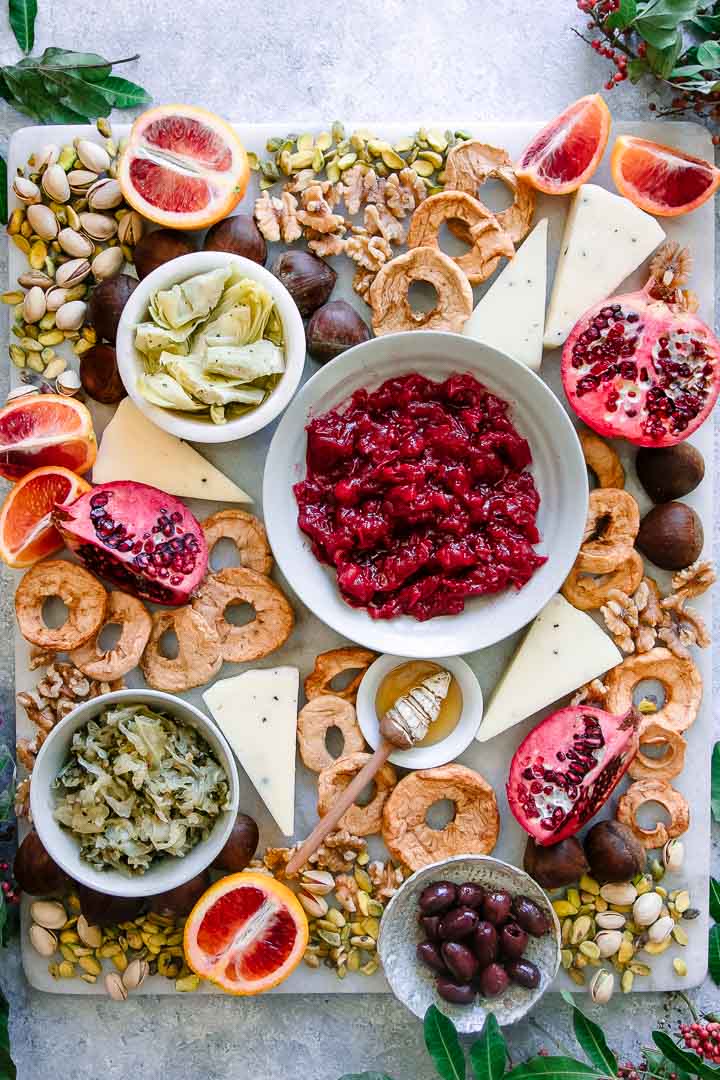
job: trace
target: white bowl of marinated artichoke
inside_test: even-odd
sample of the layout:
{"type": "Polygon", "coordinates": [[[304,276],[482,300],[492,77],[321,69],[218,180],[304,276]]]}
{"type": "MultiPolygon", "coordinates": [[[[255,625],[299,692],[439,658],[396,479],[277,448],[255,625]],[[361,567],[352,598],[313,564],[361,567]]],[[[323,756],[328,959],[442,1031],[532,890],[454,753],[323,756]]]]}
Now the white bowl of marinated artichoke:
{"type": "Polygon", "coordinates": [[[184,884],[208,867],[224,847],[236,818],[239,797],[238,776],[232,752],[219,730],[193,704],[159,691],[128,689],[105,694],[79,706],[54,728],[41,748],[33,771],[30,796],[32,819],[44,847],[72,879],[102,893],[126,897],[144,897],[162,893],[184,884]]]}
{"type": "Polygon", "coordinates": [[[273,421],[290,402],[301,380],[305,359],[305,332],[298,308],[284,285],[261,265],[235,254],[209,251],[183,255],[158,267],[138,284],[124,307],[117,334],[116,348],[119,372],[128,394],[143,413],[160,427],[178,437],[196,442],[223,443],[247,437],[273,421]]]}

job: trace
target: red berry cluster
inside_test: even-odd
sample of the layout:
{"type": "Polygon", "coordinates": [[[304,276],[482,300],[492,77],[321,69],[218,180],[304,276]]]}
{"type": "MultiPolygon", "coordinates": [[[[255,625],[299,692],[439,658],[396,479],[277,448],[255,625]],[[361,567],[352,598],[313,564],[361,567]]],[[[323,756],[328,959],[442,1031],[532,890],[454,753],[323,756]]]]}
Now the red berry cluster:
{"type": "Polygon", "coordinates": [[[680,1032],[686,1047],[715,1064],[720,1064],[720,1023],[712,1021],[702,1024],[698,1022],[681,1025],[680,1032]]]}
{"type": "Polygon", "coordinates": [[[12,878],[10,865],[6,862],[0,862],[0,873],[4,875],[10,875],[9,879],[5,878],[0,884],[4,898],[7,903],[18,903],[20,899],[20,891],[15,884],[12,878]]]}
{"type": "MultiPolygon", "coordinates": [[[[648,1080],[649,1074],[646,1065],[635,1065],[629,1062],[627,1062],[619,1066],[617,1075],[619,1080],[648,1080]]],[[[667,1075],[667,1080],[677,1080],[677,1074],[673,1072],[667,1075]]]]}

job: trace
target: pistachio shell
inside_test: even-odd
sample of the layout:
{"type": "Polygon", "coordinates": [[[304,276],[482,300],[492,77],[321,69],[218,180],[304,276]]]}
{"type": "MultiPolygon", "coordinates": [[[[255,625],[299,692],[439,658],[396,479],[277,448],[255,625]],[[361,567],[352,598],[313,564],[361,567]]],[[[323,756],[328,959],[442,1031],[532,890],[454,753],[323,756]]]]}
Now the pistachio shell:
{"type": "Polygon", "coordinates": [[[118,238],[121,244],[126,244],[133,246],[137,244],[143,235],[143,218],[135,211],[131,211],[123,216],[120,220],[118,226],[118,238]]]}
{"type": "Polygon", "coordinates": [[[621,930],[624,926],[626,921],[625,916],[617,912],[599,912],[595,918],[596,923],[599,928],[603,930],[621,930]]]}
{"type": "Polygon", "coordinates": [[[68,298],[67,294],[69,290],[56,286],[47,291],[45,295],[47,311],[55,312],[63,305],[67,302],[68,298]]]}
{"type": "Polygon", "coordinates": [[[44,240],[49,241],[53,240],[57,237],[59,229],[57,217],[50,208],[42,204],[33,204],[27,207],[27,219],[35,233],[44,240]]]}
{"type": "Polygon", "coordinates": [[[85,302],[81,300],[67,302],[57,309],[56,316],[56,325],[58,330],[67,331],[77,330],[82,327],[87,311],[87,306],[85,302]]]}
{"type": "Polygon", "coordinates": [[[62,372],[56,379],[56,388],[59,394],[70,397],[75,396],[79,391],[81,387],[81,383],[78,373],[71,369],[62,372]]]}
{"type": "Polygon", "coordinates": [[[598,1004],[606,1004],[610,999],[614,991],[614,987],[615,979],[613,974],[604,969],[600,969],[593,977],[589,985],[589,990],[592,1001],[598,1004]]]}
{"type": "Polygon", "coordinates": [[[25,288],[29,289],[35,286],[38,286],[43,289],[47,289],[53,285],[53,278],[47,274],[40,270],[31,270],[21,275],[18,279],[18,283],[25,288]]]}
{"type": "Polygon", "coordinates": [[[89,274],[91,270],[90,262],[85,258],[75,258],[61,265],[56,272],[56,284],[63,287],[70,287],[78,284],[84,280],[89,274]]]}
{"type": "Polygon", "coordinates": [[[97,174],[87,169],[76,169],[70,171],[67,175],[68,180],[71,190],[74,194],[81,195],[86,194],[89,188],[97,182],[97,174]]]}
{"type": "Polygon", "coordinates": [[[64,203],[69,200],[71,193],[69,183],[65,172],[61,165],[55,163],[49,165],[45,171],[42,178],[42,186],[49,198],[58,203],[64,203]]]}
{"type": "Polygon", "coordinates": [[[30,928],[29,935],[30,941],[36,952],[45,957],[50,957],[57,951],[58,943],[56,935],[46,928],[34,923],[30,928]]]}
{"type": "Polygon", "coordinates": [[[42,319],[46,311],[46,299],[44,291],[38,286],[34,286],[27,293],[24,298],[23,305],[23,317],[27,323],[35,323],[42,319]]]}
{"type": "Polygon", "coordinates": [[[103,147],[87,139],[77,139],[75,142],[75,150],[79,159],[85,167],[87,169],[96,173],[100,173],[107,170],[111,160],[109,155],[103,147]]]}
{"type": "Polygon", "coordinates": [[[125,262],[125,258],[121,248],[117,246],[107,248],[96,255],[92,262],[91,267],[95,279],[99,281],[113,277],[120,272],[125,262]]]}
{"type": "Polygon", "coordinates": [[[40,188],[32,181],[24,177],[16,176],[13,181],[12,187],[14,193],[19,200],[26,204],[35,204],[40,203],[42,198],[40,188]]]}
{"type": "Polygon", "coordinates": [[[623,882],[619,883],[610,883],[603,885],[600,891],[601,897],[610,903],[622,905],[627,904],[632,904],[638,895],[637,890],[631,882],[623,882]]]}
{"type": "Polygon", "coordinates": [[[57,238],[61,247],[67,254],[76,258],[89,258],[94,253],[94,245],[88,237],[71,228],[64,228],[59,233],[57,238]]]}
{"type": "Polygon", "coordinates": [[[38,171],[48,166],[57,162],[60,154],[60,148],[55,144],[46,144],[35,157],[34,165],[38,171]]]}
{"type": "Polygon", "coordinates": [[[117,972],[110,972],[105,977],[105,987],[108,994],[114,1001],[125,1001],[128,996],[128,991],[123,982],[122,976],[117,972]]]}
{"type": "Polygon", "coordinates": [[[684,845],[682,841],[678,839],[671,839],[665,845],[662,852],[662,858],[665,869],[671,872],[677,871],[682,867],[684,860],[684,845]]]}
{"type": "Polygon", "coordinates": [[[643,927],[652,925],[660,916],[663,904],[662,896],[655,892],[649,892],[638,897],[635,901],[633,907],[633,920],[637,926],[643,927]]]}
{"type": "Polygon", "coordinates": [[[91,212],[86,212],[79,215],[80,226],[85,234],[92,239],[98,241],[106,241],[114,237],[117,232],[118,225],[116,220],[112,217],[106,214],[91,212]]]}
{"type": "Polygon", "coordinates": [[[94,210],[112,209],[120,205],[122,201],[122,193],[119,183],[116,179],[107,177],[97,180],[86,192],[88,204],[94,210]]]}
{"type": "Polygon", "coordinates": [[[595,943],[598,947],[602,958],[614,956],[619,950],[623,940],[622,934],[619,929],[614,929],[610,930],[603,930],[598,933],[595,938],[595,943]]]}
{"type": "Polygon", "coordinates": [[[33,921],[41,927],[52,930],[61,929],[67,920],[67,915],[65,909],[62,904],[56,901],[44,900],[33,901],[30,907],[30,914],[33,921]]]}
{"type": "Polygon", "coordinates": [[[658,919],[648,928],[648,937],[651,942],[658,943],[665,941],[669,937],[673,930],[675,923],[671,916],[667,915],[658,919]]]}
{"type": "Polygon", "coordinates": [[[145,959],[135,959],[130,961],[125,971],[122,976],[122,982],[125,988],[129,991],[137,989],[145,980],[149,973],[149,965],[145,959]]]}

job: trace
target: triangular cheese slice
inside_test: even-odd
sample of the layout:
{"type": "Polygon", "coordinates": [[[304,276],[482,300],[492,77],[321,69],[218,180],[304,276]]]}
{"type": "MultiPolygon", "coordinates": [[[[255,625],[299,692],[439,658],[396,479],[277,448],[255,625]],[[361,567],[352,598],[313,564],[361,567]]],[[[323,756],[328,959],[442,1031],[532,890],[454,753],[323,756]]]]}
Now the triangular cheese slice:
{"type": "Polygon", "coordinates": [[[538,224],[478,303],[463,329],[463,334],[474,338],[522,362],[535,371],[541,369],[547,276],[547,219],[542,219],[538,224]]]}
{"type": "Polygon", "coordinates": [[[544,343],[547,348],[554,348],[562,345],[581,316],[596,303],[610,296],[617,288],[655,249],[665,237],[665,232],[656,220],[625,198],[591,183],[578,188],[567,218],[546,321],[544,343]]]}
{"type": "Polygon", "coordinates": [[[622,661],[623,656],[602,628],[587,614],[575,608],[558,593],[551,599],[534,620],[493,693],[476,737],[481,743],[490,739],[574,691],[582,685],[603,674],[622,661]]]}
{"type": "Polygon", "coordinates": [[[296,746],[299,682],[299,670],[294,667],[285,666],[267,669],[247,671],[233,677],[218,681],[202,694],[205,703],[228,740],[240,763],[284,835],[290,837],[294,832],[296,746]]]}
{"type": "Polygon", "coordinates": [[[152,485],[171,495],[225,502],[252,502],[252,498],[189,445],[153,424],[127,396],[119,404],[115,414],[103,433],[93,469],[93,482],[100,483],[116,480],[136,481],[152,485]]]}

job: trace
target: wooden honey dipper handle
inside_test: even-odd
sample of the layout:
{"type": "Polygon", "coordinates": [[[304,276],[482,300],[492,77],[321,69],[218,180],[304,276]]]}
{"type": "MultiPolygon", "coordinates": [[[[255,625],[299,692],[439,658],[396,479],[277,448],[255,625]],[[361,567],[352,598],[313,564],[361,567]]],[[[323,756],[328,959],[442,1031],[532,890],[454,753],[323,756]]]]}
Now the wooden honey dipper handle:
{"type": "Polygon", "coordinates": [[[370,783],[396,748],[390,741],[383,739],[368,761],[350,782],[290,860],[285,871],[288,877],[299,871],[322,843],[328,834],[336,828],[339,821],[368,783],[370,783]]]}

